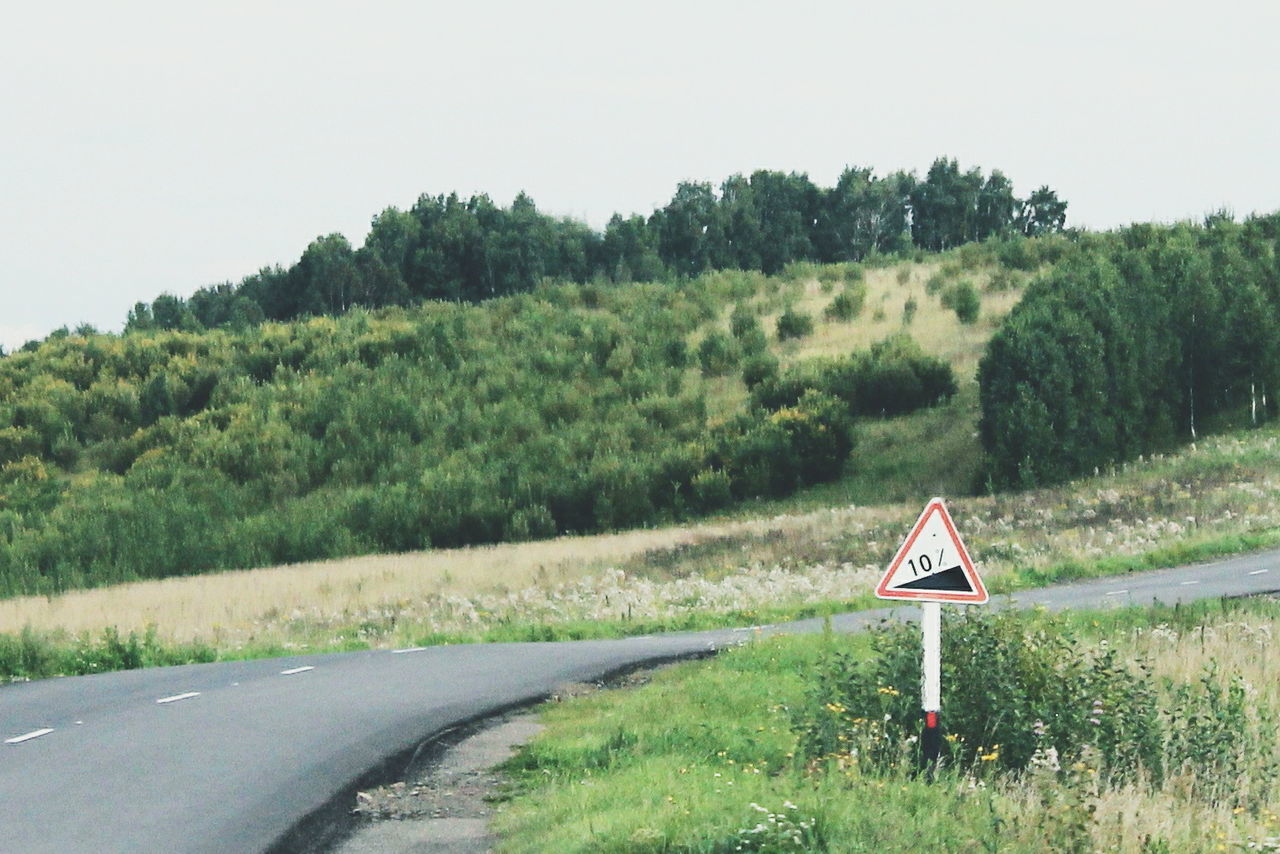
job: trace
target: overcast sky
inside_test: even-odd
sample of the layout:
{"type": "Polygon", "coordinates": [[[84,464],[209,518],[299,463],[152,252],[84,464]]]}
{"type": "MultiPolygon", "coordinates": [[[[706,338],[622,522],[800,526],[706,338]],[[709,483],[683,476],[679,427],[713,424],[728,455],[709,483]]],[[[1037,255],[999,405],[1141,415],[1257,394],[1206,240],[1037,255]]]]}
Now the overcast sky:
{"type": "Polygon", "coordinates": [[[337,231],[359,246],[374,214],[391,204],[406,209],[420,193],[485,192],[503,206],[522,188],[545,210],[602,226],[613,211],[647,213],[670,198],[678,180],[711,180],[760,168],[801,171],[828,187],[846,165],[924,171],[939,154],[1009,175],[1020,195],[1047,183],[1069,202],[1068,223],[1099,228],[1152,219],[1171,221],[1226,207],[1241,215],[1280,208],[1279,5],[1269,2],[1160,3],[892,2],[471,2],[223,2],[192,4],[165,2],[24,3],[6,9],[0,43],[0,342],[10,348],[63,324],[118,330],[132,303],[241,277],[265,265],[293,263],[312,238],[337,231]]]}

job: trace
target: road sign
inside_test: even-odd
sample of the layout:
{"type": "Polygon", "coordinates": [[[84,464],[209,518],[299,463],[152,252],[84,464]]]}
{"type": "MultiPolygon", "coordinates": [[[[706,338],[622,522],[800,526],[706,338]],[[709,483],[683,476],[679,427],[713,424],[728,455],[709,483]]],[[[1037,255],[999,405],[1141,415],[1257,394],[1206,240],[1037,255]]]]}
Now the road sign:
{"type": "Polygon", "coordinates": [[[928,504],[894,558],[875,591],[877,597],[885,599],[913,600],[926,602],[983,603],[988,601],[988,594],[941,498],[934,498],[928,504]]]}

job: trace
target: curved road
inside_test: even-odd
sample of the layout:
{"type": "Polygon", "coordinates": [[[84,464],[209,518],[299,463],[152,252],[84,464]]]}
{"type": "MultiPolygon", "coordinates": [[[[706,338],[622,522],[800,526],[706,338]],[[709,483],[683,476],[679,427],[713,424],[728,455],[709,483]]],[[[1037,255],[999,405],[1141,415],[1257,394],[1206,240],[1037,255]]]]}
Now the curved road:
{"type": "MultiPolygon", "coordinates": [[[[247,852],[308,850],[349,809],[354,789],[401,771],[417,746],[445,729],[546,696],[563,682],[593,680],[620,670],[665,659],[701,654],[741,641],[755,630],[723,630],[613,641],[477,645],[327,655],[164,668],[49,680],[0,688],[0,852],[247,852]]],[[[999,600],[1008,606],[1093,607],[1247,595],[1280,590],[1280,550],[1210,563],[1032,590],[999,600]]],[[[833,617],[837,631],[855,631],[884,618],[913,619],[918,609],[911,605],[833,617]]],[[[818,630],[820,619],[763,628],[765,632],[818,630]]]]}

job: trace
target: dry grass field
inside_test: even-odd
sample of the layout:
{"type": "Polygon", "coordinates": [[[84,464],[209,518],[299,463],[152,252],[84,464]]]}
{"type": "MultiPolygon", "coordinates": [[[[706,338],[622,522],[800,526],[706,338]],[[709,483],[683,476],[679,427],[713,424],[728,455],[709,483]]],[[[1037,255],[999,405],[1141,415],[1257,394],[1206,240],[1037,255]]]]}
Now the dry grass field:
{"type": "MultiPolygon", "coordinates": [[[[960,382],[972,379],[988,339],[998,324],[1021,297],[1021,290],[986,293],[991,271],[983,269],[963,272],[943,271],[943,262],[918,263],[865,270],[866,297],[861,315],[851,323],[823,318],[823,312],[840,288],[826,290],[818,279],[803,280],[791,293],[793,307],[810,315],[816,321],[813,335],[784,344],[780,354],[786,363],[814,357],[845,355],[855,350],[862,350],[900,330],[908,332],[926,352],[950,362],[960,382]],[[962,324],[954,312],[941,306],[940,293],[928,294],[925,282],[939,274],[947,281],[968,279],[983,293],[981,312],[975,324],[962,324]],[[918,307],[910,322],[904,322],[904,306],[913,299],[918,307]]],[[[775,309],[760,316],[765,329],[773,331],[782,309],[775,309]]]]}

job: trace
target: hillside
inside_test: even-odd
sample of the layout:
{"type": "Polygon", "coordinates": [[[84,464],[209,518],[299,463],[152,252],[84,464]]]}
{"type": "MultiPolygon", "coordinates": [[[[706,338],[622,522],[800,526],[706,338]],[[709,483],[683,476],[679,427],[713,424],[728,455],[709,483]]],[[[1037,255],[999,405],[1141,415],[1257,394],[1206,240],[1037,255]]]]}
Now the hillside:
{"type": "Polygon", "coordinates": [[[975,294],[1011,277],[996,268],[990,246],[886,267],[792,265],[775,277],[739,272],[710,273],[685,283],[545,285],[535,292],[469,305],[436,303],[232,330],[58,336],[0,363],[0,591],[45,593],[151,577],[350,555],[524,539],[680,521],[859,471],[856,437],[883,451],[872,425],[885,415],[945,402],[956,388],[968,428],[948,427],[974,466],[972,371],[986,339],[1017,296],[1009,288],[981,296],[979,316],[966,324],[941,303],[959,279],[975,294]]]}

